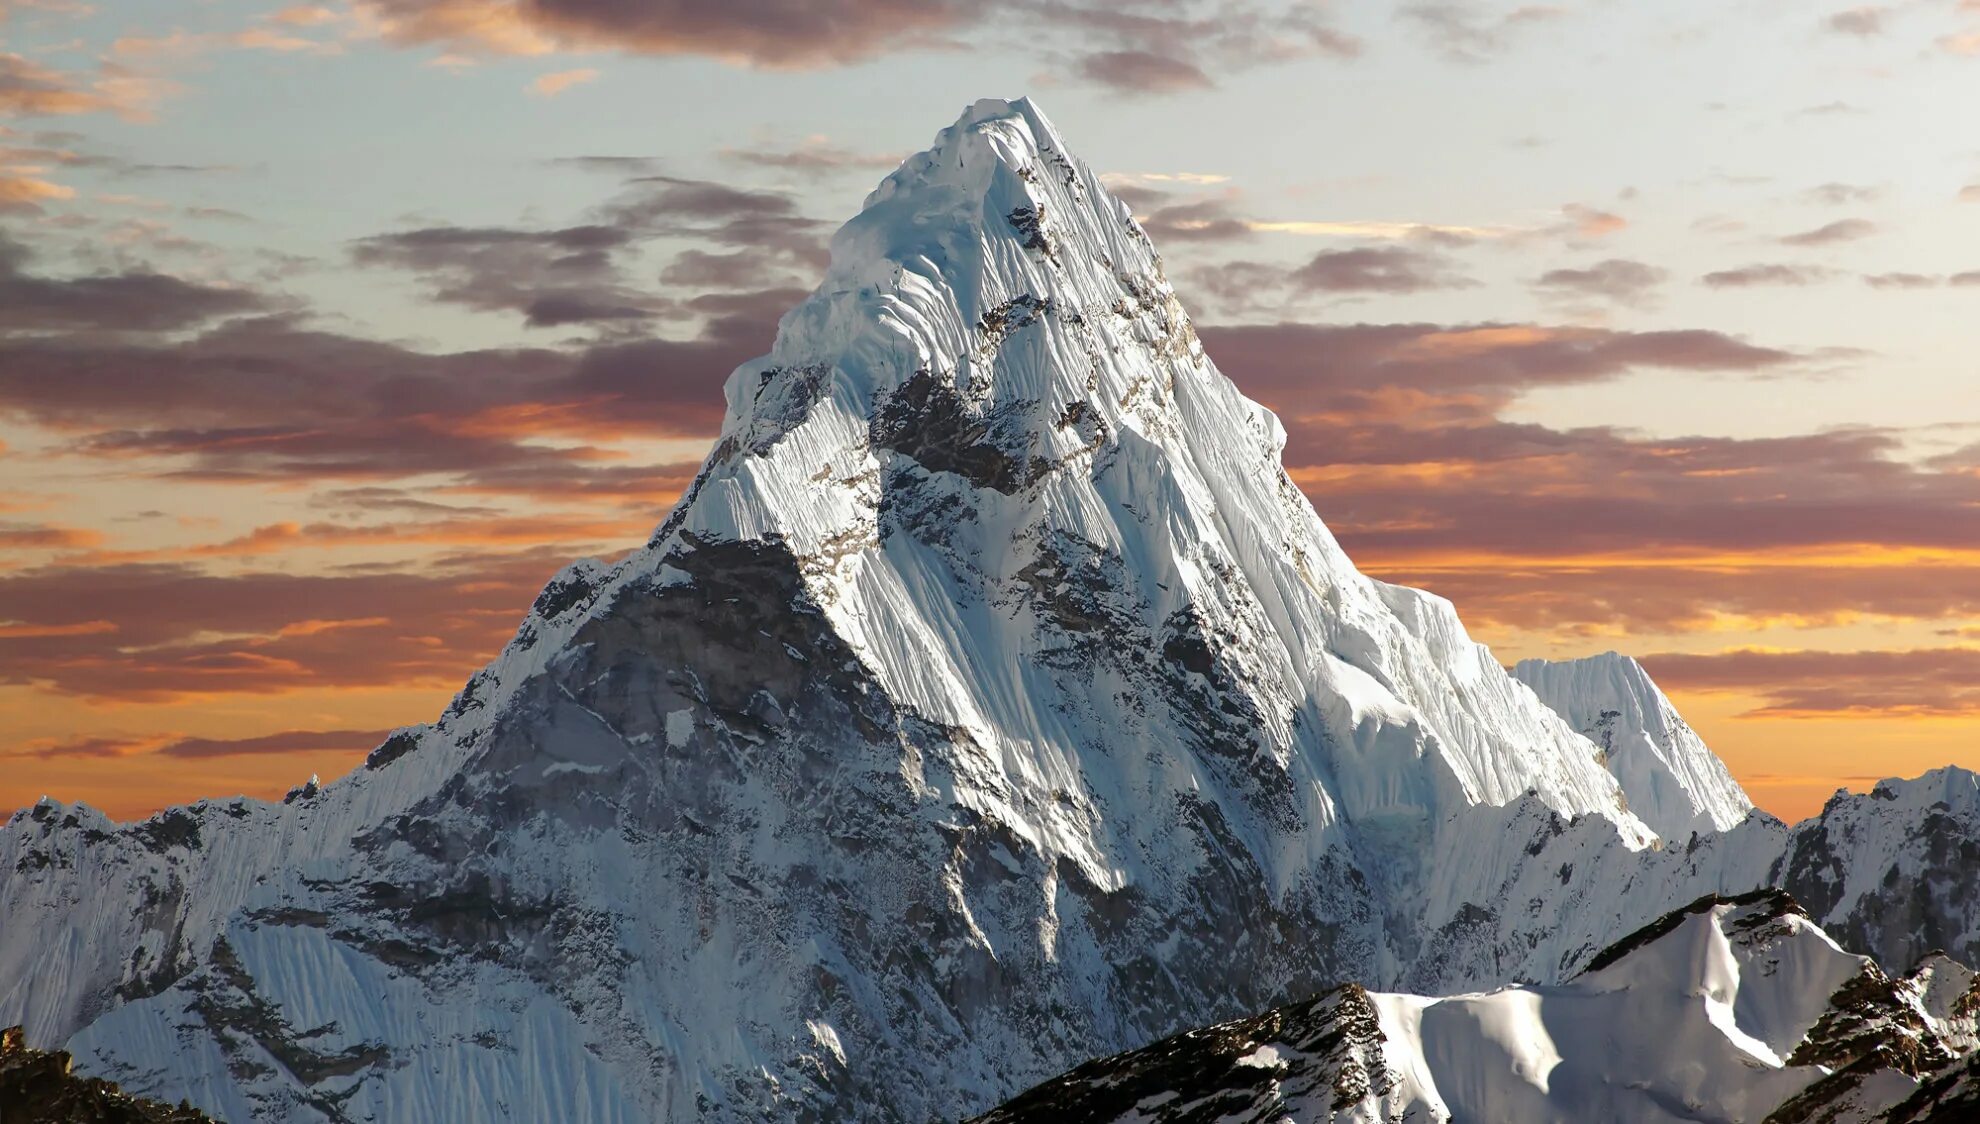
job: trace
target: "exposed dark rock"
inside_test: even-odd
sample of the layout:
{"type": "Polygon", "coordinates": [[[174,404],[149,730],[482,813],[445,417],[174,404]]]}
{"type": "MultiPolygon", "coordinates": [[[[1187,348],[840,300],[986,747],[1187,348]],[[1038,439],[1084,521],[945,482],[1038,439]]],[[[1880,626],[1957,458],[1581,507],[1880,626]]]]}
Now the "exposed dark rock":
{"type": "Polygon", "coordinates": [[[1001,446],[993,435],[993,419],[970,412],[957,390],[929,371],[918,371],[892,393],[872,422],[870,438],[874,445],[907,456],[929,471],[954,473],[978,487],[1011,494],[1017,491],[1023,478],[1023,462],[1001,446]]]}
{"type": "Polygon", "coordinates": [[[418,745],[418,737],[413,731],[400,731],[393,734],[368,754],[365,763],[365,768],[374,770],[383,768],[414,750],[418,745]]]}
{"type": "Polygon", "coordinates": [[[0,1030],[0,1122],[28,1124],[213,1124],[212,1119],[183,1102],[176,1107],[155,1101],[127,1096],[113,1083],[96,1078],[78,1077],[71,1072],[72,1058],[66,1051],[44,1051],[28,1047],[22,1027],[0,1030]]]}
{"type": "Polygon", "coordinates": [[[1050,258],[1056,258],[1056,250],[1045,229],[1045,208],[1042,202],[1035,206],[1022,206],[1014,209],[1007,217],[1007,221],[1023,238],[1022,244],[1026,249],[1041,253],[1050,258]]]}
{"type": "Polygon", "coordinates": [[[1679,928],[1688,918],[1721,905],[1740,907],[1765,903],[1767,909],[1744,921],[1748,927],[1790,914],[1807,916],[1806,912],[1789,894],[1777,889],[1767,888],[1733,896],[1708,893],[1680,910],[1671,912],[1614,943],[1590,960],[1582,970],[1583,974],[1603,969],[1679,928]]]}
{"type": "Polygon", "coordinates": [[[1925,1080],[1912,1095],[1877,1119],[1876,1124],[1973,1124],[1980,1119],[1980,1054],[1974,1054],[1925,1080]]]}
{"type": "Polygon", "coordinates": [[[1396,1079],[1385,1066],[1378,1012],[1366,991],[1351,983],[1314,998],[1249,1018],[1181,1034],[1137,1051],[1091,1062],[1020,1095],[972,1124],[1088,1124],[1133,1119],[1155,1124],[1209,1124],[1226,1119],[1271,1119],[1290,1108],[1305,1106],[1339,1112],[1390,1092],[1396,1079]]]}

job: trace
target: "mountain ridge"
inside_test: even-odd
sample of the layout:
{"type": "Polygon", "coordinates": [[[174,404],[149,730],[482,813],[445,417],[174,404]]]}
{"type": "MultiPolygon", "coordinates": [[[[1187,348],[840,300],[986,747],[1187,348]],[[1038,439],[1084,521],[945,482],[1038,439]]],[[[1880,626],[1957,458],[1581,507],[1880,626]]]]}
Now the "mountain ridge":
{"type": "Polygon", "coordinates": [[[1564,984],[1438,998],[1372,993],[1351,983],[1309,1000],[1228,1024],[1195,1030],[1127,1054],[1092,1061],[1025,1093],[970,1124],[1023,1124],[1032,1120],[1085,1124],[1194,1124],[1198,1122],[1519,1120],[1542,1124],[1649,1124],[1700,1118],[1857,1124],[1899,1119],[1962,1095],[1960,1059],[1972,1046],[1928,1005],[1928,988],[1841,950],[1784,891],[1764,890],[1736,896],[1707,895],[1617,942],[1564,984]]]}

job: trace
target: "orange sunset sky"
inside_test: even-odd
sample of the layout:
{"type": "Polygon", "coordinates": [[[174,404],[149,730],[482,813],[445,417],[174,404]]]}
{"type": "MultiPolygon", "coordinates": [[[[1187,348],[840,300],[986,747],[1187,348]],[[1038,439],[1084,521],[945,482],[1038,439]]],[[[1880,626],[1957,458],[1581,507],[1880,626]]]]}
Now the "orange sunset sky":
{"type": "Polygon", "coordinates": [[[722,378],[770,345],[777,317],[817,281],[830,232],[884,173],[976,97],[1032,94],[1145,223],[1218,365],[1286,419],[1288,468],[1365,571],[1445,594],[1503,661],[1619,649],[1639,657],[1764,808],[1796,820],[1840,788],[1980,758],[1980,155],[1962,108],[1980,103],[1980,1],[1860,7],[1775,3],[1032,3],[1013,22],[950,4],[822,3],[768,22],[749,5],[656,25],[651,3],[369,0],[313,5],[0,0],[0,812],[49,794],[130,817],[201,796],[276,795],[309,776],[342,774],[395,726],[426,721],[508,637],[543,581],[568,559],[630,550],[662,519],[720,427],[722,378]]]}

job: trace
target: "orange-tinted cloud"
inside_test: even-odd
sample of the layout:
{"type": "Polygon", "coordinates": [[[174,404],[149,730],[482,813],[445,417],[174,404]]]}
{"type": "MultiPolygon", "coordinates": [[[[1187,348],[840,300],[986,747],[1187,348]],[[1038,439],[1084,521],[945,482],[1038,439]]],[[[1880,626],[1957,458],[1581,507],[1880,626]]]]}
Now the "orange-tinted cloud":
{"type": "Polygon", "coordinates": [[[361,568],[313,575],[273,572],[215,575],[184,563],[45,568],[0,576],[0,616],[12,633],[0,647],[0,683],[41,685],[48,690],[109,701],[152,701],[203,695],[262,694],[318,688],[393,688],[419,684],[454,687],[505,643],[545,580],[567,558],[539,553],[483,554],[447,557],[414,572],[361,568]],[[104,631],[96,622],[114,621],[115,631],[104,631]]]}
{"type": "Polygon", "coordinates": [[[545,97],[554,97],[576,86],[594,81],[599,77],[599,71],[594,68],[581,68],[569,70],[546,73],[537,77],[529,85],[530,92],[545,97]]]}
{"type": "Polygon", "coordinates": [[[790,0],[747,0],[741,3],[715,3],[699,0],[530,0],[360,0],[359,4],[388,40],[412,44],[436,44],[455,51],[536,56],[562,49],[607,47],[652,54],[696,54],[773,66],[811,66],[852,62],[906,46],[939,42],[941,37],[974,21],[976,15],[966,5],[908,0],[829,0],[823,3],[795,3],[790,0]]]}
{"type": "Polygon", "coordinates": [[[0,522],[0,551],[74,550],[100,545],[104,539],[102,533],[94,530],[47,524],[31,524],[0,522]]]}
{"type": "Polygon", "coordinates": [[[1669,654],[1648,656],[1643,662],[1657,680],[1670,688],[1751,694],[1766,701],[1748,717],[1791,718],[1883,717],[1945,717],[1980,713],[1980,649],[1955,647],[1899,650],[1841,651],[1740,649],[1708,654],[1669,654]]]}
{"type": "Polygon", "coordinates": [[[268,756],[288,754],[316,754],[326,751],[363,752],[375,747],[393,732],[389,730],[292,730],[239,738],[217,738],[164,735],[141,737],[94,737],[63,741],[51,739],[0,748],[0,757],[77,758],[125,758],[148,754],[168,758],[195,759],[229,756],[268,756]]]}
{"type": "MultiPolygon", "coordinates": [[[[95,567],[217,558],[232,559],[287,555],[309,550],[420,546],[473,547],[510,547],[555,544],[567,548],[591,545],[608,546],[637,539],[645,532],[646,517],[610,522],[566,517],[518,515],[474,518],[432,519],[385,524],[301,523],[287,522],[265,525],[237,537],[213,543],[132,550],[97,550],[63,559],[61,565],[95,567]]],[[[90,546],[101,541],[99,536],[92,536],[90,546]]],[[[0,533],[0,547],[8,544],[0,533]]]]}
{"type": "Polygon", "coordinates": [[[1317,5],[1274,6],[1247,0],[1026,0],[1000,9],[949,0],[475,0],[354,0],[363,21],[390,43],[439,47],[460,62],[485,54],[536,56],[571,50],[615,49],[640,54],[699,55],[745,65],[792,68],[844,65],[903,50],[958,48],[969,42],[1010,38],[1020,28],[1023,43],[1066,75],[1112,89],[1147,94],[1196,89],[1212,83],[1212,69],[1237,70],[1312,56],[1352,57],[1361,50],[1358,40],[1334,27],[1317,5]],[[1053,50],[1052,42],[1079,43],[1079,50],[1053,50]]]}

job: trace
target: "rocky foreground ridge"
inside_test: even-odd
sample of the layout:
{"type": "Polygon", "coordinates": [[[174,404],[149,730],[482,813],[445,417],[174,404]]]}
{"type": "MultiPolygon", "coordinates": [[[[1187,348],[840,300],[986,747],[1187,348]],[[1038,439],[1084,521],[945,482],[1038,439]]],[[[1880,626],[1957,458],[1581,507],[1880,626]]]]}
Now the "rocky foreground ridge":
{"type": "Polygon", "coordinates": [[[1767,1124],[1886,1124],[1973,1119],[1973,1051],[1980,976],[1940,955],[1902,977],[1839,948],[1786,893],[1765,890],[1736,897],[1708,896],[1617,942],[1565,983],[1438,998],[1369,992],[1353,984],[1250,1018],[1185,1033],[1134,1052],[1091,1062],[1023,1094],[972,1124],[1230,1124],[1518,1121],[1522,1124],[1632,1124],[1681,1120],[1736,1120],[1767,1124]]]}

